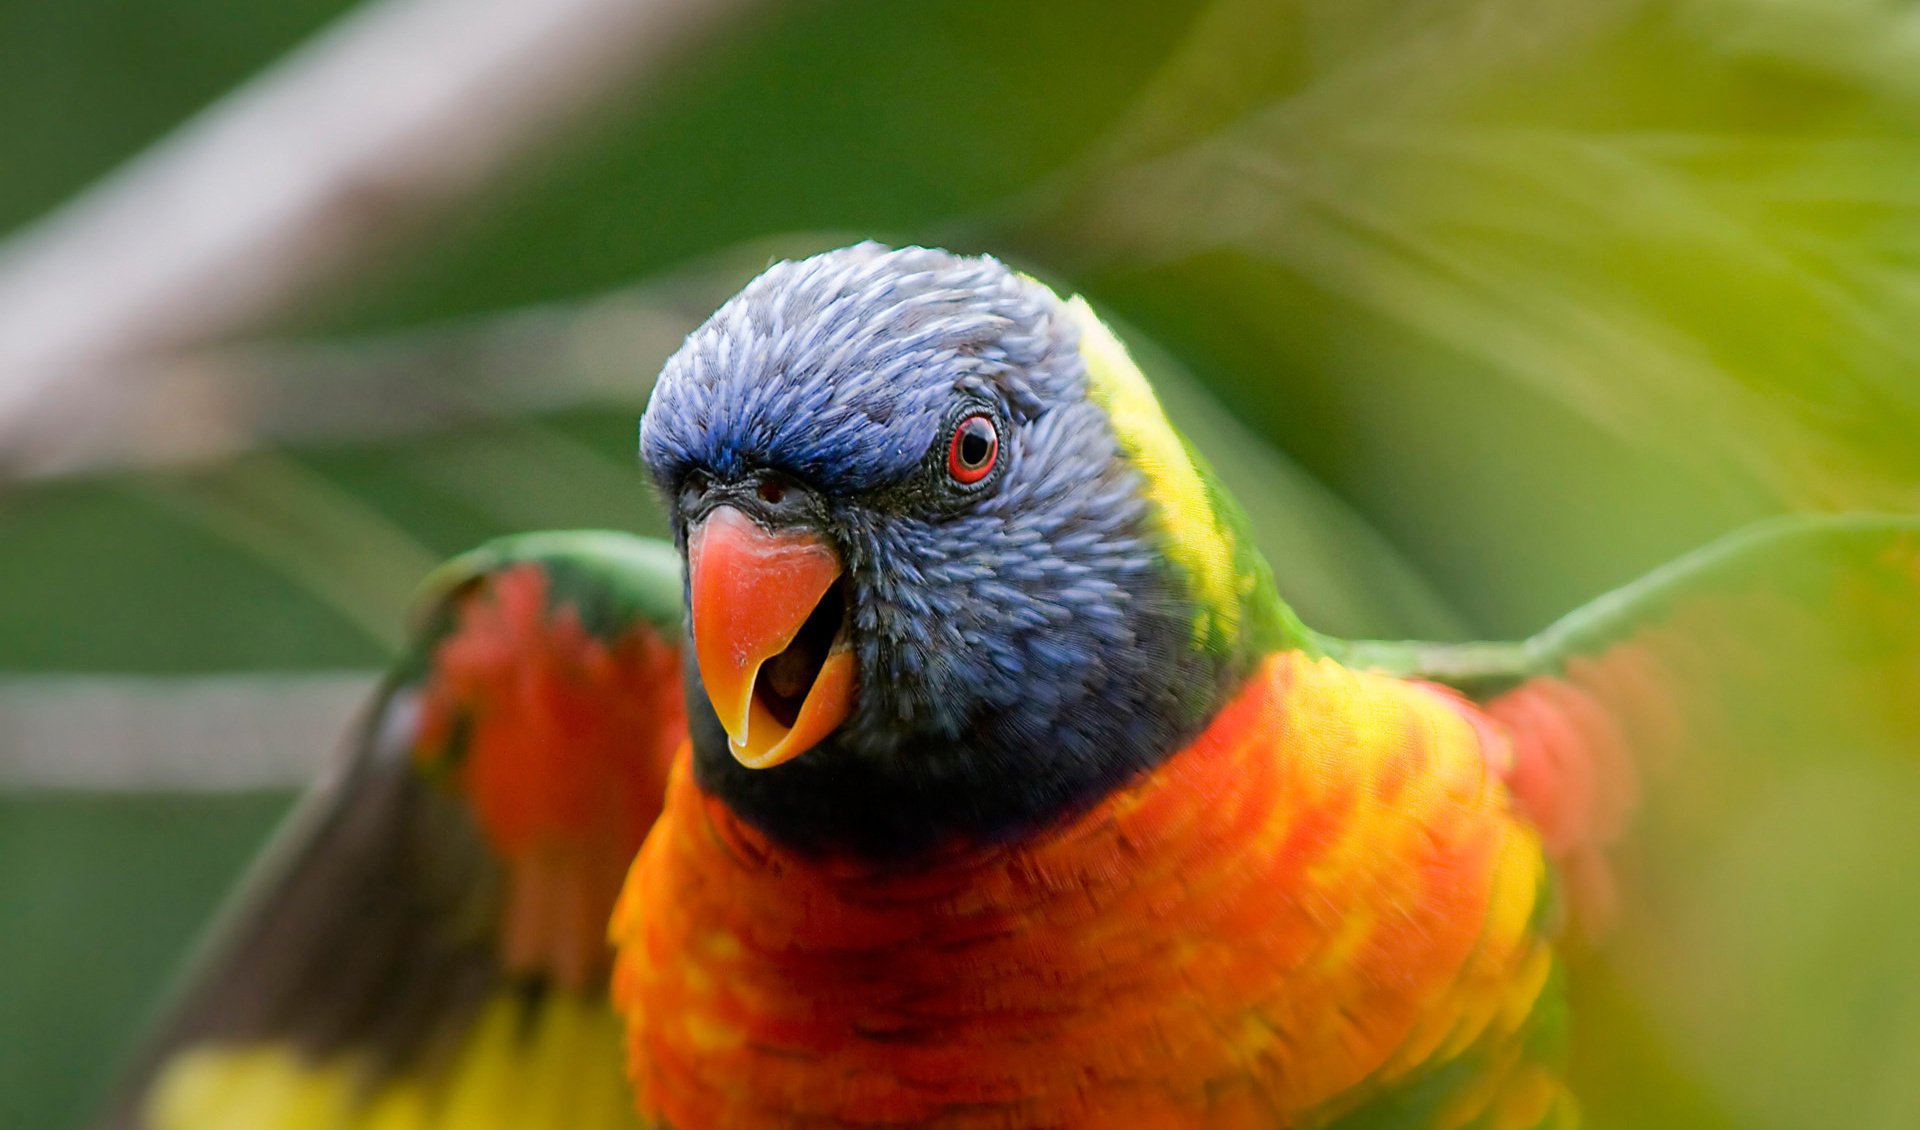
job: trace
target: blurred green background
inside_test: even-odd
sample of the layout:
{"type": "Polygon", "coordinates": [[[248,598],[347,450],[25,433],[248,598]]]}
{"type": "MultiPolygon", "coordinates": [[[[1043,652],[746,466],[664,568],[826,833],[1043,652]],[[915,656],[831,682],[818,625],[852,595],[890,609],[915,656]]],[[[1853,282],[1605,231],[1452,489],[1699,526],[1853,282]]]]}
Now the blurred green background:
{"type": "MultiPolygon", "coordinates": [[[[377,669],[393,647],[409,586],[431,562],[503,531],[543,526],[655,527],[631,440],[654,365],[703,311],[775,256],[865,237],[994,252],[1091,298],[1132,330],[1174,410],[1252,509],[1283,587],[1316,628],[1365,636],[1513,636],[1737,524],[1779,510],[1920,505],[1920,7],[1866,0],[1103,2],[821,2],[756,6],[668,64],[644,93],[598,106],[581,128],[246,343],[225,377],[257,403],[343,402],[334,424],[266,435],[221,459],[89,466],[0,484],[0,711],[23,710],[69,684],[164,696],[167,682],[377,669]],[[414,379],[471,392],[467,411],[417,426],[376,428],[388,391],[414,379]]],[[[289,780],[75,790],[14,773],[0,752],[0,1126],[65,1127],[82,1118],[199,926],[290,800],[289,780]]],[[[1920,1120],[1920,999],[1861,973],[1920,939],[1913,908],[1893,907],[1864,922],[1836,913],[1820,938],[1786,937],[1742,974],[1764,979],[1836,962],[1854,967],[1777,999],[1758,984],[1670,1005],[1629,972],[1601,971],[1582,987],[1592,1032],[1579,1055],[1597,1126],[1901,1126],[1920,1120]],[[1756,1076],[1734,1032],[1852,1003],[1875,1014],[1848,1046],[1756,1076]]],[[[165,5],[6,0],[0,17],[0,229],[24,227],[342,15],[347,3],[180,0],[165,5]]],[[[1913,837],[1890,831],[1815,863],[1794,889],[1859,888],[1859,873],[1912,860],[1913,837]]],[[[1749,830],[1728,829],[1730,885],[1781,869],[1749,830]]],[[[1860,786],[1879,796],[1916,797],[1911,774],[1860,786]]],[[[329,740],[304,728],[284,740],[304,752],[329,740]]],[[[1718,909],[1731,929],[1765,900],[1718,909]]]]}

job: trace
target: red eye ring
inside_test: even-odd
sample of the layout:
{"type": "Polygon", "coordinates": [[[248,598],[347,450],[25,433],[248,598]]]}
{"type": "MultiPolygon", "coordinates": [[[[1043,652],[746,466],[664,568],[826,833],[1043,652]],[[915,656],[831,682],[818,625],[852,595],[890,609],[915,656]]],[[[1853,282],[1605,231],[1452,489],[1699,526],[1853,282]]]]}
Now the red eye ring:
{"type": "Polygon", "coordinates": [[[962,419],[955,429],[949,445],[947,465],[951,477],[961,484],[974,484],[988,476],[996,465],[999,445],[997,430],[991,418],[983,414],[975,414],[962,419]]]}

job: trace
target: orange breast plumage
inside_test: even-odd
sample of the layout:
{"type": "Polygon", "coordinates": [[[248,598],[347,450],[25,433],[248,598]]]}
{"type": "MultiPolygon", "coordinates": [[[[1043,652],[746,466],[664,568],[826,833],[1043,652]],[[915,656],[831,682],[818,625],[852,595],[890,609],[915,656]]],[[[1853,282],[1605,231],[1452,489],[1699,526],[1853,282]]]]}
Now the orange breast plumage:
{"type": "Polygon", "coordinates": [[[959,846],[905,868],[799,855],[767,840],[698,788],[683,753],[670,784],[666,811],[632,871],[614,919],[617,1002],[628,1018],[631,1067],[643,1113],[680,1128],[815,1125],[1234,1127],[1308,1125],[1417,1093],[1424,1122],[1528,1127],[1566,1101],[1542,1055],[1536,1017],[1550,1011],[1552,957],[1537,927],[1545,871],[1537,838],[1514,812],[1500,775],[1508,753],[1498,725],[1447,693],[1292,654],[1271,658],[1201,736],[1155,771],[1055,829],[1017,845],[959,846]],[[1459,1089],[1445,1086],[1447,1066],[1470,1060],[1459,1089]]]}

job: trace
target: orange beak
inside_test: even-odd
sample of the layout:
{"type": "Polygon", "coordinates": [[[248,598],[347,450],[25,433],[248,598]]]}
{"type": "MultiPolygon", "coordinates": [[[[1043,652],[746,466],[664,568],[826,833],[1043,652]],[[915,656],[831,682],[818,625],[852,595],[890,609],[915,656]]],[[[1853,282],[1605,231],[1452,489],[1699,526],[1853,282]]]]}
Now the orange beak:
{"type": "Polygon", "coordinates": [[[688,548],[693,644],[704,689],[729,737],[730,752],[744,766],[757,769],[783,764],[816,744],[846,719],[852,708],[856,667],[841,630],[846,611],[835,584],[842,572],[836,553],[824,539],[805,531],[765,531],[736,508],[721,505],[690,533],[688,548]]]}

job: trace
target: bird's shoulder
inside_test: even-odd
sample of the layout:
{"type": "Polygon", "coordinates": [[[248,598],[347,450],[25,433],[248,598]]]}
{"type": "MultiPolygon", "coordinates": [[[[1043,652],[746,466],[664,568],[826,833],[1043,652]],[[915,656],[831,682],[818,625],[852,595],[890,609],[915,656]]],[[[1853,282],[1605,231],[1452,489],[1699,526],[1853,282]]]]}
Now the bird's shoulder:
{"type": "Polygon", "coordinates": [[[1287,1032],[1292,1048],[1316,1050],[1286,1065],[1294,1080],[1319,1078],[1311,1105],[1323,1116],[1387,1117],[1392,1124],[1537,1125],[1572,1109],[1559,1070],[1562,1015],[1555,880],[1536,831],[1506,785],[1512,766],[1511,736],[1500,722],[1462,694],[1435,684],[1350,668],[1330,658],[1290,651],[1273,657],[1203,739],[1241,743],[1243,764],[1266,765],[1276,784],[1257,855],[1273,872],[1276,901],[1261,928],[1272,936],[1303,938],[1300,951],[1280,957],[1259,1004],[1263,1017],[1287,1032]]]}

